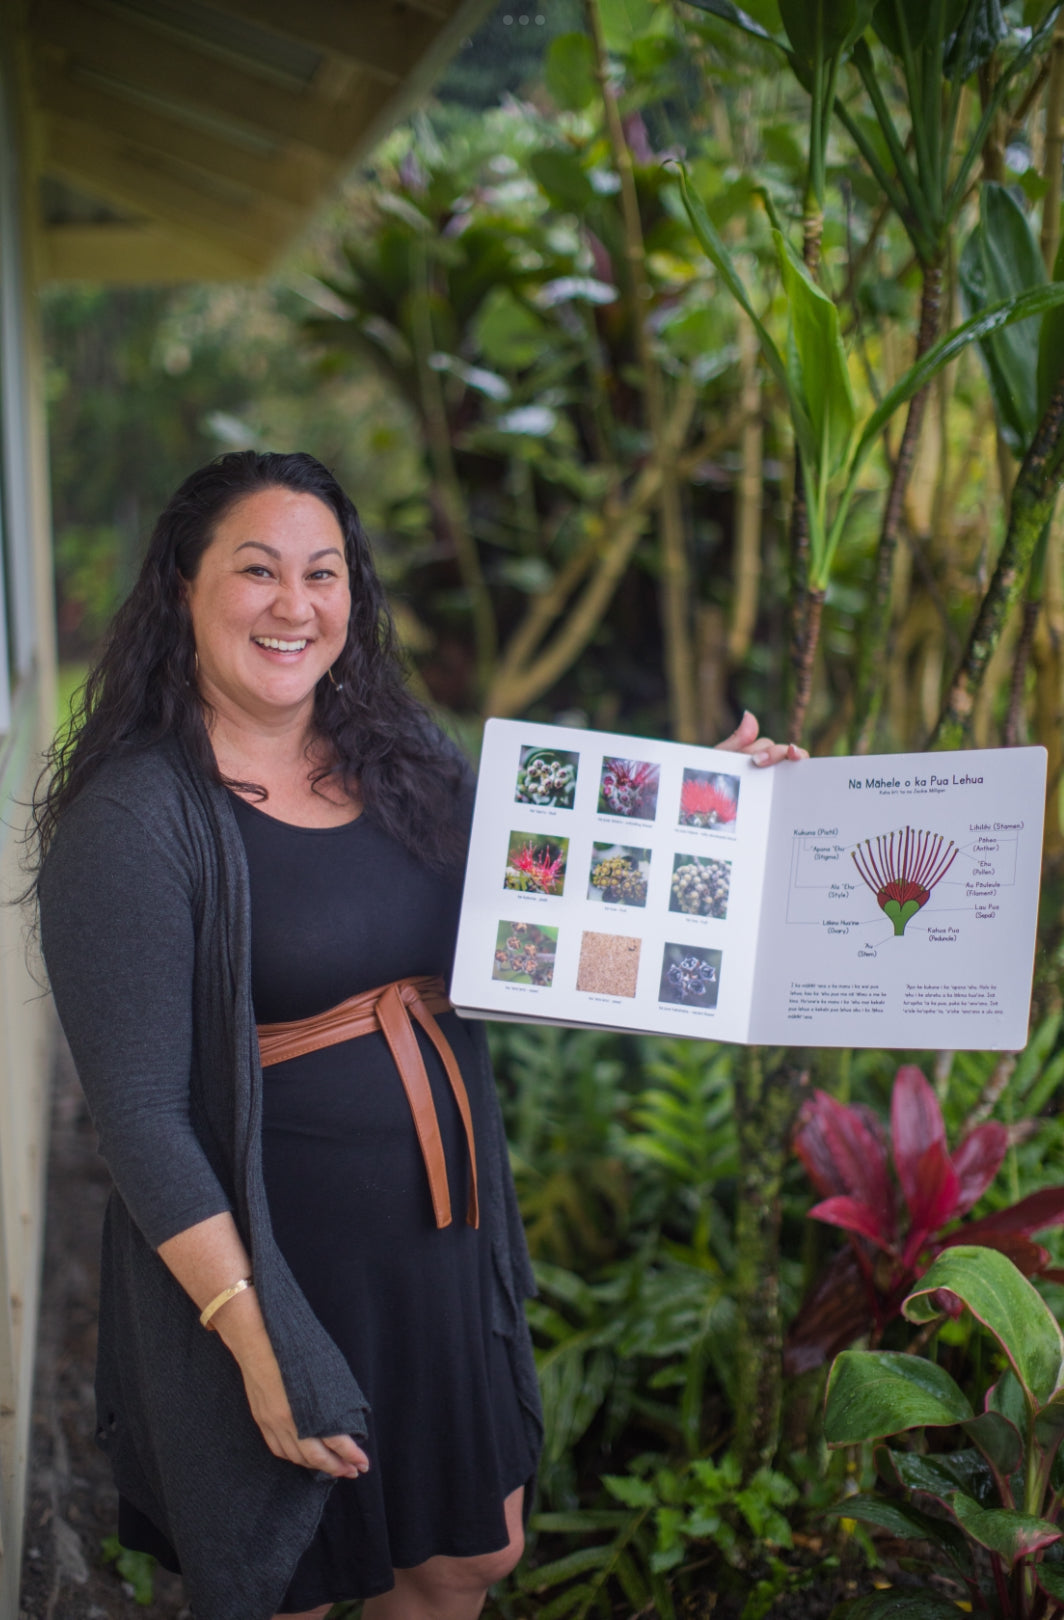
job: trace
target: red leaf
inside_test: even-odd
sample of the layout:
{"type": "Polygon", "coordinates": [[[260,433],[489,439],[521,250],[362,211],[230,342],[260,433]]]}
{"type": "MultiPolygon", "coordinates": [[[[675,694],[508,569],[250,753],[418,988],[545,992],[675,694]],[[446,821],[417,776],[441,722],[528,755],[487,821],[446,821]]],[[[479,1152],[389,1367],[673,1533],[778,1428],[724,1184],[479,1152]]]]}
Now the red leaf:
{"type": "Polygon", "coordinates": [[[978,1127],[969,1134],[950,1157],[961,1184],[955,1214],[962,1215],[972,1208],[997,1173],[1008,1147],[1008,1133],[1005,1126],[996,1122],[989,1122],[978,1127]]]}
{"type": "Polygon", "coordinates": [[[868,1288],[853,1250],[848,1244],[833,1258],[813,1284],[789,1329],[783,1352],[783,1371],[787,1378],[820,1366],[878,1325],[868,1288]]]}
{"type": "Polygon", "coordinates": [[[911,1224],[904,1254],[906,1264],[912,1264],[930,1236],[935,1233],[955,1215],[959,1188],[959,1179],[942,1141],[936,1140],[931,1143],[916,1163],[911,1192],[906,1188],[906,1198],[910,1209],[911,1224]]]}
{"type": "Polygon", "coordinates": [[[1030,1234],[1052,1226],[1064,1224],[1064,1187],[1050,1187],[1033,1193],[1006,1209],[994,1212],[966,1225],[960,1242],[979,1244],[990,1241],[981,1234],[988,1232],[1030,1234]]]}
{"type": "Polygon", "coordinates": [[[815,1206],[808,1212],[810,1217],[857,1233],[888,1253],[893,1253],[892,1240],[893,1232],[884,1232],[877,1221],[876,1212],[860,1200],[843,1195],[828,1199],[815,1206]]]}
{"type": "Polygon", "coordinates": [[[891,1111],[893,1155],[899,1182],[910,1210],[923,1201],[919,1185],[919,1165],[931,1146],[938,1143],[945,1154],[945,1130],[939,1105],[932,1089],[922,1072],[912,1064],[899,1067],[894,1082],[891,1111]]]}
{"type": "MultiPolygon", "coordinates": [[[[984,1231],[979,1238],[979,1246],[996,1249],[1007,1256],[1026,1277],[1044,1273],[1044,1269],[1050,1257],[1047,1250],[1024,1235],[1016,1233],[984,1231]]],[[[970,1228],[963,1228],[942,1242],[941,1248],[966,1244],[970,1242],[970,1228]]]]}
{"type": "Polygon", "coordinates": [[[885,1146],[874,1122],[870,1122],[863,1111],[842,1104],[822,1091],[817,1091],[805,1108],[805,1122],[795,1141],[796,1150],[817,1190],[829,1196],[841,1193],[855,1196],[873,1212],[881,1236],[893,1237],[895,1226],[893,1195],[888,1176],[885,1146]]]}

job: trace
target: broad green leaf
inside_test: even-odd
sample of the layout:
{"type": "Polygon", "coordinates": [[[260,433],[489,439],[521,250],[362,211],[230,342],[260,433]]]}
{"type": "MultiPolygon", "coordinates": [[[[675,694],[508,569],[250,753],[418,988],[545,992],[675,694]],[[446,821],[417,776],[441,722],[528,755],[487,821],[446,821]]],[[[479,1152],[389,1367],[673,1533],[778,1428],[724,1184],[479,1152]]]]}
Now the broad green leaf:
{"type": "Polygon", "coordinates": [[[1008,29],[1002,14],[1000,0],[972,0],[947,45],[943,64],[946,75],[961,84],[987,62],[1000,42],[1008,35],[1008,29]]]}
{"type": "Polygon", "coordinates": [[[923,1455],[913,1452],[897,1451],[889,1450],[889,1458],[895,1476],[906,1489],[925,1493],[945,1502],[952,1492],[960,1491],[985,1505],[994,1492],[993,1476],[984,1458],[974,1449],[956,1453],[923,1455]]]}
{"type": "Polygon", "coordinates": [[[1021,1383],[1009,1366],[988,1392],[986,1399],[987,1409],[1002,1414],[1021,1434],[1025,1432],[1028,1415],[1027,1403],[1021,1383]]]}
{"type": "Polygon", "coordinates": [[[649,33],[661,31],[668,27],[670,20],[670,8],[659,0],[597,0],[607,48],[611,52],[623,54],[629,50],[634,41],[649,33]]]}
{"type": "Polygon", "coordinates": [[[965,1532],[982,1546],[1006,1560],[1010,1566],[1018,1559],[1061,1539],[1061,1530],[1047,1520],[1006,1509],[984,1509],[970,1497],[958,1492],[950,1500],[949,1505],[965,1532]]]}
{"type": "Polygon", "coordinates": [[[579,111],[589,106],[598,94],[598,87],[595,76],[595,57],[593,43],[589,35],[580,31],[558,35],[551,43],[547,53],[545,65],[545,80],[547,88],[556,104],[567,110],[579,111]]]}
{"type": "Polygon", "coordinates": [[[1040,1406],[1056,1392],[1064,1356],[1064,1336],[1039,1294],[1009,1259],[995,1250],[957,1245],[939,1255],[903,1307],[904,1314],[913,1322],[927,1322],[940,1314],[932,1296],[939,1288],[951,1291],[998,1340],[1029,1397],[1040,1406]]]}
{"type": "Polygon", "coordinates": [[[885,1530],[903,1539],[927,1540],[942,1547],[960,1569],[970,1568],[970,1559],[963,1533],[951,1521],[934,1517],[907,1504],[868,1494],[860,1494],[847,1498],[826,1510],[828,1515],[835,1518],[847,1518],[885,1530]]]}
{"type": "Polygon", "coordinates": [[[480,355],[490,366],[508,369],[521,370],[533,364],[541,355],[548,340],[549,330],[542,319],[518,300],[506,287],[499,285],[492,290],[484,301],[473,324],[473,336],[480,355]]]}
{"type": "Polygon", "coordinates": [[[987,1411],[964,1425],[965,1432],[979,1448],[997,1474],[1006,1480],[1018,1469],[1023,1459],[1024,1446],[1022,1437],[1016,1426],[997,1411],[987,1411]]]}
{"type": "Polygon", "coordinates": [[[837,1608],[832,1614],[842,1620],[958,1620],[959,1611],[955,1604],[930,1592],[917,1593],[909,1589],[873,1593],[837,1608]]]}
{"type": "Polygon", "coordinates": [[[877,0],[780,0],[779,9],[784,28],[797,56],[805,63],[812,65],[819,56],[823,62],[844,50],[869,26],[877,0]]]}
{"type": "MultiPolygon", "coordinates": [[[[1047,282],[1041,254],[1023,210],[1005,186],[987,182],[980,190],[980,220],[970,235],[960,257],[959,276],[968,309],[975,314],[988,305],[1047,282]]],[[[1029,321],[989,335],[979,342],[1002,432],[1017,457],[1024,456],[1039,421],[1037,376],[1040,332],[1035,323],[1029,321]]]]}
{"type": "Polygon", "coordinates": [[[772,231],[787,297],[798,373],[794,380],[803,400],[812,431],[816,467],[826,481],[844,465],[852,448],[856,411],[845,354],[840,335],[838,309],[834,302],[817,286],[780,231],[772,231]]]}
{"type": "Polygon", "coordinates": [[[975,1416],[965,1396],[945,1370],[919,1357],[892,1352],[865,1352],[845,1351],[836,1358],[829,1377],[825,1416],[825,1435],[830,1445],[842,1445],[877,1439],[926,1425],[939,1426],[965,1422],[975,1416]]]}
{"type": "Polygon", "coordinates": [[[1047,1453],[1053,1453],[1064,1438],[1064,1392],[1061,1392],[1051,1401],[1042,1407],[1036,1415],[1034,1429],[1036,1442],[1047,1453]]]}
{"type": "Polygon", "coordinates": [[[1033,1571],[1038,1582],[1049,1594],[1058,1598],[1064,1598],[1064,1564],[1056,1563],[1050,1564],[1044,1560],[1033,1566],[1033,1571]]]}
{"type": "Polygon", "coordinates": [[[535,179],[552,200],[563,208],[582,213],[594,199],[594,191],[591,182],[576,155],[556,148],[549,147],[532,154],[527,161],[535,179]]]}
{"type": "MultiPolygon", "coordinates": [[[[875,31],[891,53],[900,59],[904,57],[906,38],[911,52],[916,53],[924,43],[933,20],[936,0],[880,0],[874,15],[875,31]]],[[[966,9],[966,0],[946,0],[946,12],[943,29],[943,39],[948,38],[961,23],[966,9]]],[[[977,5],[982,0],[973,0],[977,5]]]]}
{"type": "MultiPolygon", "coordinates": [[[[1038,416],[1040,421],[1046,410],[1051,397],[1059,381],[1064,374],[1064,307],[1047,311],[1043,317],[1040,330],[1037,375],[1038,416]]],[[[1064,281],[1064,236],[1062,236],[1053,269],[1053,282],[1064,281]]]]}
{"type": "Polygon", "coordinates": [[[690,4],[703,11],[724,20],[740,30],[763,41],[780,47],[780,42],[759,22],[754,19],[750,14],[728,0],[689,0],[690,4]]]}

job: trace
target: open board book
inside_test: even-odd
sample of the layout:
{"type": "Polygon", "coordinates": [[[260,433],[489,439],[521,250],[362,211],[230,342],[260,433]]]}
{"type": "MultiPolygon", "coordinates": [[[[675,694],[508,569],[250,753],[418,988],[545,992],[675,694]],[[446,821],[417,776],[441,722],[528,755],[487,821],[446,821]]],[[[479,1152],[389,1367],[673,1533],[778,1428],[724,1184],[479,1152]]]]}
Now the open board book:
{"type": "Polygon", "coordinates": [[[1040,870],[1047,754],[1040,748],[818,759],[763,769],[735,753],[577,729],[495,720],[486,725],[451,995],[459,1011],[471,1016],[641,1031],[742,1043],[936,1049],[1020,1049],[1027,1040],[1040,870]]]}

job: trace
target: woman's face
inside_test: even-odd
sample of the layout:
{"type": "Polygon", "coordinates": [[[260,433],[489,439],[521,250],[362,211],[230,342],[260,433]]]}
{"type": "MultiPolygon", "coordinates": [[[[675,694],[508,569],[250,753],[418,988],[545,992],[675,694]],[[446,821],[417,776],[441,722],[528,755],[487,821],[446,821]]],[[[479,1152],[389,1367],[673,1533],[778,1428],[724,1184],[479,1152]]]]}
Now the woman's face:
{"type": "Polygon", "coordinates": [[[314,688],[345,646],[351,602],[342,531],[332,510],[315,497],[276,486],[244,498],[224,516],[202,556],[196,577],[185,585],[197,656],[199,690],[217,711],[268,721],[292,718],[312,708],[314,688]]]}

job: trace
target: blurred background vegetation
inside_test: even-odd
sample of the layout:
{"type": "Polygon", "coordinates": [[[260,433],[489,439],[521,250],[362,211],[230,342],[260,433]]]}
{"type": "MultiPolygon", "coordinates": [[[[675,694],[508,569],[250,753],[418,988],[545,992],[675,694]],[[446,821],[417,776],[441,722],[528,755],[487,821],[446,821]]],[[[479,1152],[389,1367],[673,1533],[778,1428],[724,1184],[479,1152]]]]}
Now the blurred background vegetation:
{"type": "MultiPolygon", "coordinates": [[[[795,736],[819,753],[1042,742],[1050,754],[1045,881],[1031,1046],[1022,1057],[914,1054],[934,1086],[951,1147],[987,1118],[1008,1130],[1006,1159],[977,1215],[1064,1182],[1061,1015],[1064,717],[1064,538],[1053,514],[1064,467],[1064,274],[1060,262],[1064,27],[1045,0],[831,0],[507,0],[463,46],[429,102],[387,140],[268,284],[52,292],[46,306],[60,645],[70,690],[132,579],[153,517],[188,470],[229,447],[306,448],[338,471],[372,532],[416,683],[472,739],[487,712],[712,743],[751,707],[769,734],[795,736]]],[[[887,1118],[896,1054],[738,1051],[704,1044],[497,1026],[493,1032],[520,1194],[542,1291],[533,1308],[549,1428],[531,1558],[494,1604],[503,1616],[823,1614],[868,1565],[904,1581],[895,1543],[829,1527],[819,1515],[871,1462],[821,1444],[818,1412],[830,1334],[815,1285],[842,1245],[805,1218],[816,1195],[790,1148],[797,1115],[815,1086],[887,1118]],[[784,1360],[784,1337],[804,1295],[806,1339],[822,1350],[784,1360]]],[[[982,1353],[961,1323],[920,1344],[963,1380],[982,1353]]],[[[908,1330],[870,1314],[863,1331],[904,1348],[908,1330]]]]}

